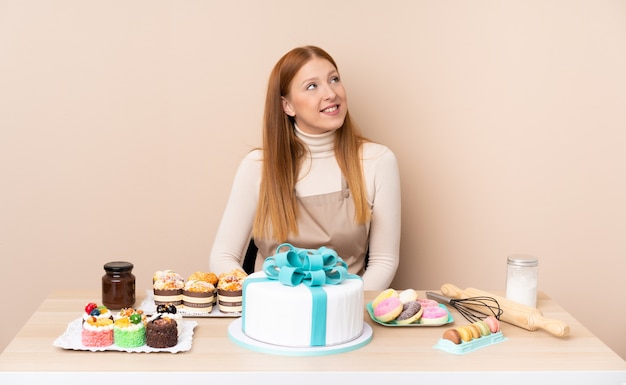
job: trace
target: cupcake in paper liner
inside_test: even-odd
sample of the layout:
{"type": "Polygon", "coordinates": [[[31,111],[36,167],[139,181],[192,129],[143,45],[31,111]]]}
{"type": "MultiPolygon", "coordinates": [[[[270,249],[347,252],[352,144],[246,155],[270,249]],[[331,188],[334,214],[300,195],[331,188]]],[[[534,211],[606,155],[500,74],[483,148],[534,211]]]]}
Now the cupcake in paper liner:
{"type": "Polygon", "coordinates": [[[243,282],[248,275],[243,270],[237,269],[228,273],[220,274],[217,291],[218,293],[218,302],[219,310],[224,313],[238,313],[242,311],[242,292],[243,282]]]}
{"type": "Polygon", "coordinates": [[[187,280],[183,289],[183,306],[191,311],[206,312],[211,312],[215,301],[215,286],[209,282],[191,279],[192,280],[187,280]]]}
{"type": "MultiPolygon", "coordinates": [[[[206,282],[212,284],[216,288],[219,282],[219,278],[216,274],[212,272],[208,272],[196,271],[189,276],[187,280],[188,281],[194,280],[206,282]]],[[[212,306],[217,306],[217,295],[214,293],[212,306]]]]}
{"type": "Polygon", "coordinates": [[[155,305],[163,305],[172,304],[175,306],[180,306],[183,302],[183,290],[185,282],[183,277],[181,275],[170,270],[165,270],[163,271],[157,271],[153,277],[153,292],[155,305]]]}

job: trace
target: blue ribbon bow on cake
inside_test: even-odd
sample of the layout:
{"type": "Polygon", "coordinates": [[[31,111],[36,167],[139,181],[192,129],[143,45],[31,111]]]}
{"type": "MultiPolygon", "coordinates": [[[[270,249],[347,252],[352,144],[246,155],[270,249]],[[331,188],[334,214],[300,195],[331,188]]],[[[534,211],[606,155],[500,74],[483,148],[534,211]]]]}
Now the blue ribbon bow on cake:
{"type": "Polygon", "coordinates": [[[339,284],[349,276],[347,264],[338,255],[335,251],[324,246],[316,250],[312,249],[303,249],[297,248],[287,243],[278,246],[275,255],[265,259],[263,266],[263,270],[269,279],[276,279],[284,285],[291,286],[295,286],[302,283],[308,286],[321,286],[325,284],[339,284]],[[287,251],[279,251],[287,246],[287,251]]]}

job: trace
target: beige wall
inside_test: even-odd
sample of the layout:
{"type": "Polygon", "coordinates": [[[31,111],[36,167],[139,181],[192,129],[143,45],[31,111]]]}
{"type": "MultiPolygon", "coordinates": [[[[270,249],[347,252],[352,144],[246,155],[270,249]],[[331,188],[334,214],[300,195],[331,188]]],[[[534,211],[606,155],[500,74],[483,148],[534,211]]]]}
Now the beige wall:
{"type": "Polygon", "coordinates": [[[436,289],[446,282],[489,290],[504,290],[506,254],[517,252],[531,253],[540,258],[540,289],[546,291],[617,352],[626,358],[626,309],[621,305],[626,289],[622,276],[626,268],[626,13],[625,1],[307,1],[34,1],[0,0],[0,253],[4,274],[0,281],[6,313],[0,335],[2,349],[52,288],[99,288],[103,263],[121,258],[135,263],[139,289],[145,291],[155,270],[170,268],[185,274],[207,268],[208,255],[237,164],[248,149],[259,144],[264,89],[269,70],[280,55],[294,46],[311,43],[324,47],[337,59],[349,93],[352,113],[367,135],[390,146],[399,158],[403,187],[402,266],[393,286],[436,289]]]}

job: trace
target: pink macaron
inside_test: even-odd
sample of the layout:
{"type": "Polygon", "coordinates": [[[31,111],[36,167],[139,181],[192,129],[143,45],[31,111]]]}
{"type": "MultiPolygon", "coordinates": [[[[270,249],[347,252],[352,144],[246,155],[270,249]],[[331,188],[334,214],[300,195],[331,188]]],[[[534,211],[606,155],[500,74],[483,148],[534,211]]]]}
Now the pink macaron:
{"type": "Polygon", "coordinates": [[[491,332],[495,333],[500,331],[500,324],[498,320],[495,316],[491,315],[482,320],[488,325],[488,326],[491,332]]]}

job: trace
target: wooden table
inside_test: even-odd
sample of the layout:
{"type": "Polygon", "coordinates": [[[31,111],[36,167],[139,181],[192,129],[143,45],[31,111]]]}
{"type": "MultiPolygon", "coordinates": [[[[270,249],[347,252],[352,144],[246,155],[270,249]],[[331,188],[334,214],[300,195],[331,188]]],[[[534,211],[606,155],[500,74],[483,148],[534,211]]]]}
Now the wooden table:
{"type": "MultiPolygon", "coordinates": [[[[201,383],[249,384],[262,383],[317,384],[404,384],[425,381],[429,384],[449,384],[455,382],[466,384],[506,383],[511,384],[545,383],[580,384],[626,384],[626,362],[545,294],[540,293],[537,307],[548,317],[562,320],[570,326],[570,335],[565,338],[555,337],[541,330],[532,332],[504,323],[501,329],[507,341],[462,355],[456,355],[433,349],[446,327],[386,327],[373,323],[365,311],[365,319],[373,328],[373,340],[357,350],[324,356],[296,357],[259,353],[237,345],[228,338],[227,329],[233,318],[198,318],[191,351],[181,353],[147,353],[97,352],[66,350],[54,347],[52,342],[64,332],[69,322],[79,317],[86,303],[100,299],[98,291],[54,291],[40,306],[0,356],[0,384],[37,383],[87,384],[105,378],[107,383],[138,381],[162,384],[171,381],[197,380],[201,383]]],[[[467,323],[456,310],[450,309],[457,326],[467,323]]],[[[365,300],[370,303],[376,293],[366,292],[365,300]]],[[[426,298],[422,290],[419,297],[426,298]]]]}

